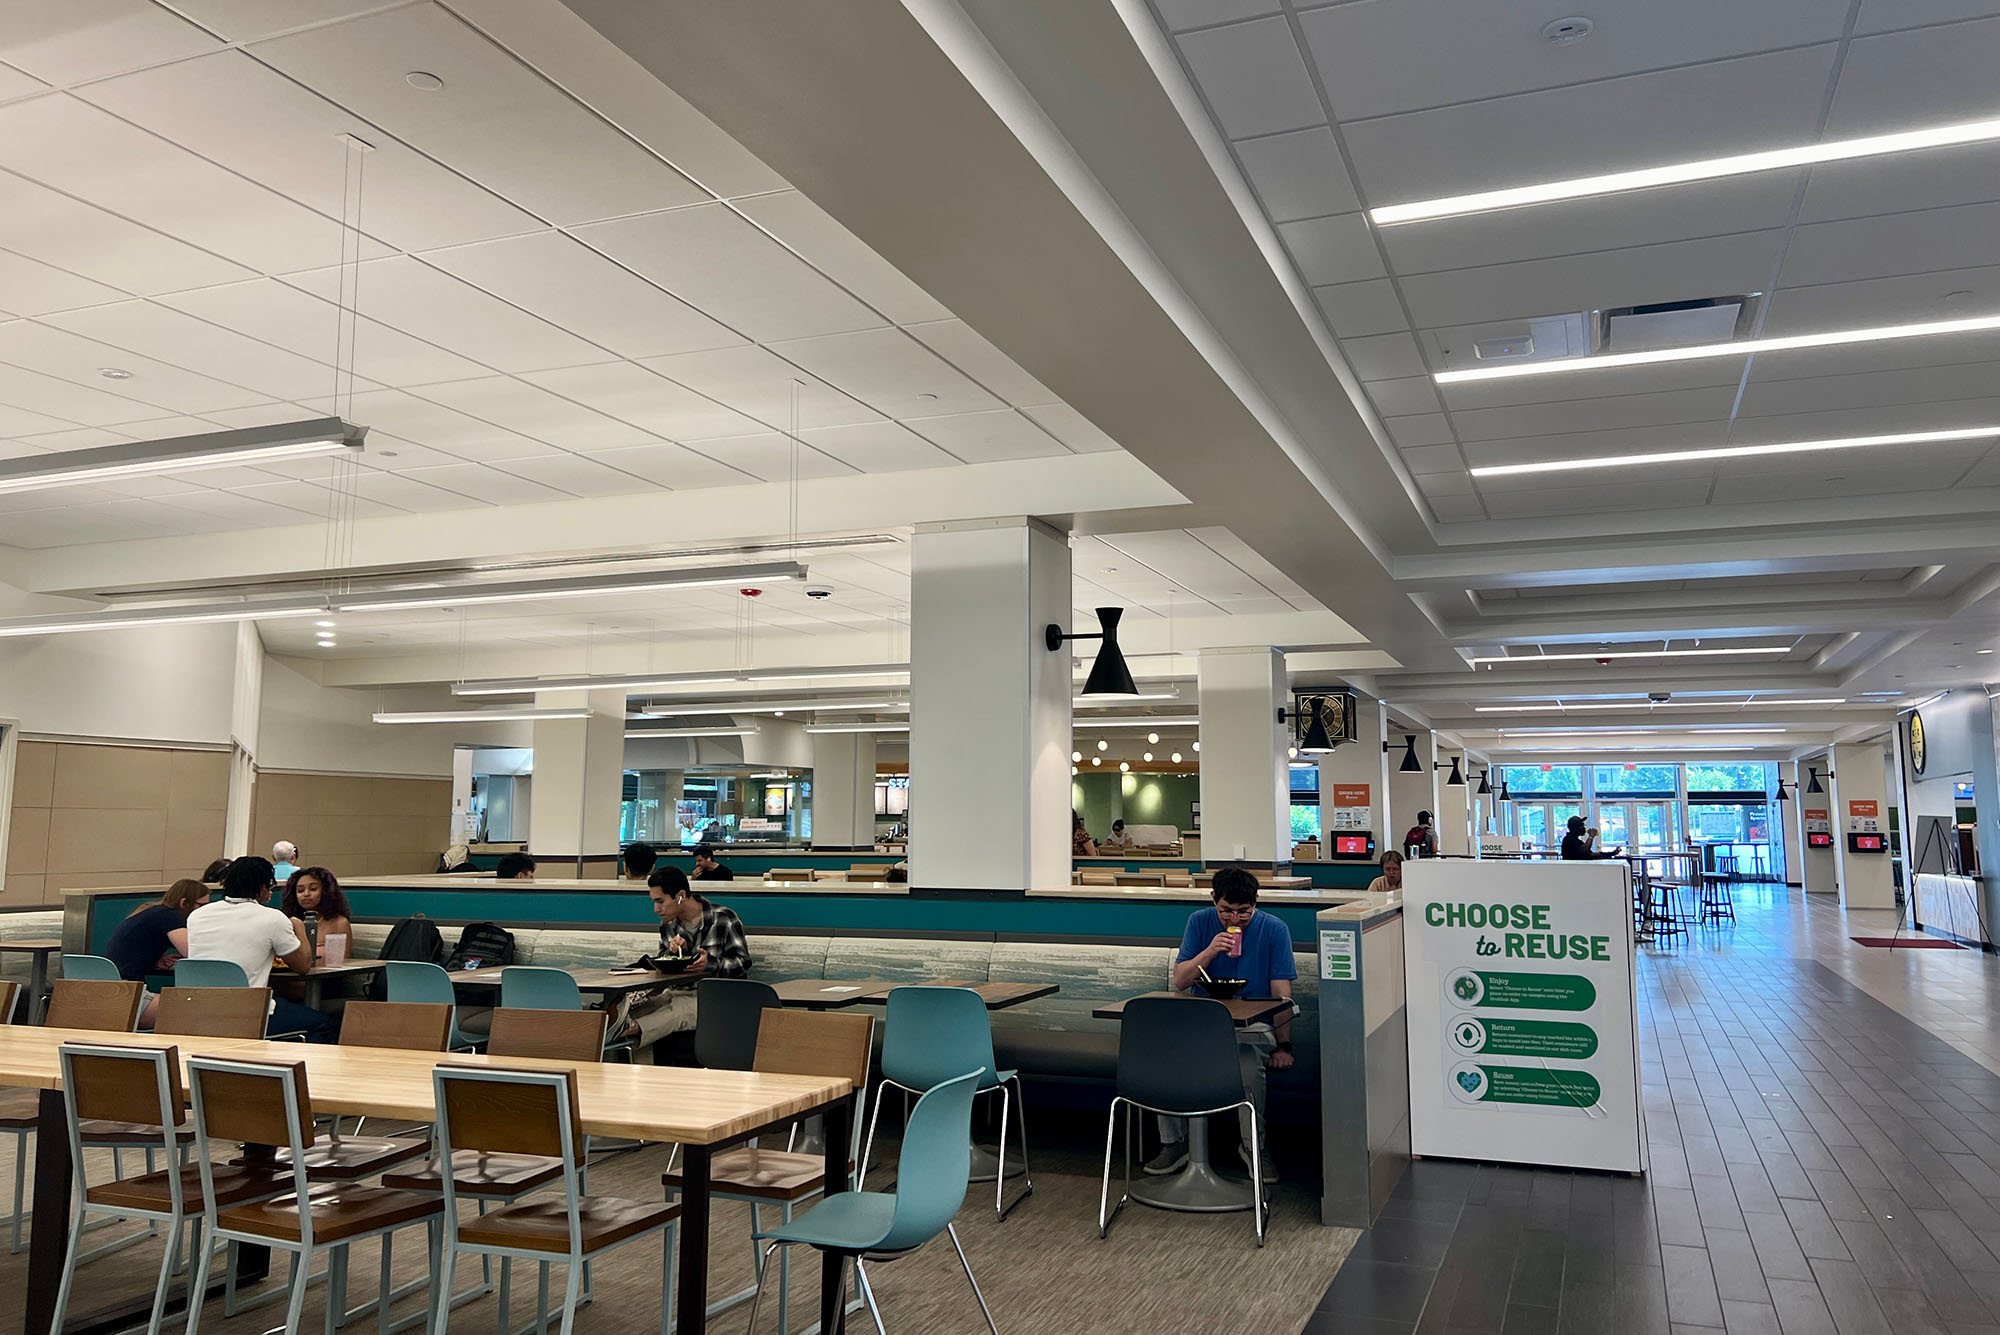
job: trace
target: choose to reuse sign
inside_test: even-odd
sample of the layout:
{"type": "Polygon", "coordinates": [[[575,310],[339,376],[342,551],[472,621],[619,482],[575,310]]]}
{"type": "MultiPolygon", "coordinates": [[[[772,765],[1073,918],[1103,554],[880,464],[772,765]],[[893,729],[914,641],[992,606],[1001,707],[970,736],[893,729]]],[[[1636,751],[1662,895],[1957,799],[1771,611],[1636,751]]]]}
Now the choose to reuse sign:
{"type": "Polygon", "coordinates": [[[1404,904],[1413,1153],[1421,1155],[1638,1172],[1646,1168],[1634,1004],[1631,889],[1622,862],[1559,863],[1422,860],[1405,869],[1404,904]]]}

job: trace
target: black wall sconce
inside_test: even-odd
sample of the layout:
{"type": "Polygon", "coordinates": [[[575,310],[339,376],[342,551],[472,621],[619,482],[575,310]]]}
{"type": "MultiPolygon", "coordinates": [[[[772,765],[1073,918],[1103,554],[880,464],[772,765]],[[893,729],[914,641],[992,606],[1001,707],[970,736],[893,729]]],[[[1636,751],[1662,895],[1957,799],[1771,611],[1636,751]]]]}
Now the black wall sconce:
{"type": "Polygon", "coordinates": [[[1095,608],[1102,630],[1097,633],[1065,633],[1059,624],[1050,623],[1045,627],[1044,642],[1049,651],[1058,652],[1066,641],[1099,639],[1102,643],[1080,694],[1093,697],[1132,698],[1139,694],[1118,643],[1117,630],[1123,608],[1095,608]]]}
{"type": "MultiPolygon", "coordinates": [[[[1410,773],[1421,773],[1423,766],[1417,757],[1415,749],[1416,735],[1406,734],[1406,747],[1404,755],[1398,765],[1399,772],[1410,773]]],[[[1385,741],[1381,744],[1385,755],[1393,750],[1393,743],[1385,741]]]]}
{"type": "Polygon", "coordinates": [[[1453,757],[1448,767],[1442,763],[1434,762],[1432,768],[1439,769],[1449,768],[1450,773],[1446,781],[1446,786],[1466,786],[1466,781],[1460,769],[1460,757],[1453,757]]]}

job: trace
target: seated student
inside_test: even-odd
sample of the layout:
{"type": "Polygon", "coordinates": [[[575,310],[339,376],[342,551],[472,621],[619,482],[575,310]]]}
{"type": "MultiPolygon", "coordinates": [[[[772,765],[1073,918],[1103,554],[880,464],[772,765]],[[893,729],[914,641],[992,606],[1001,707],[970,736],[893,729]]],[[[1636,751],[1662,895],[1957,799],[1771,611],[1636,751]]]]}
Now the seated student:
{"type": "Polygon", "coordinates": [[[495,871],[496,879],[534,881],[537,862],[531,855],[523,851],[505,854],[500,858],[495,871]]]}
{"type": "MultiPolygon", "coordinates": [[[[1290,930],[1275,917],[1257,912],[1258,883],[1253,875],[1240,867],[1225,867],[1215,874],[1212,892],[1213,907],[1196,911],[1189,919],[1173,973],[1175,990],[1199,991],[1202,971],[1214,978],[1244,979],[1246,984],[1235,995],[1248,999],[1290,999],[1296,974],[1290,930]]],[[[1264,1181],[1275,1182],[1278,1176],[1268,1149],[1266,1109],[1267,1070],[1284,1070],[1292,1067],[1291,1012],[1280,1012],[1274,1026],[1262,1023],[1237,1027],[1240,1065],[1245,1089],[1256,1109],[1260,1136],[1259,1153],[1264,1181]]],[[[1161,1116],[1162,1150],[1143,1167],[1147,1174],[1164,1175],[1179,1171],[1187,1162],[1185,1120],[1161,1116]]],[[[1248,1167],[1251,1120],[1247,1110],[1238,1110],[1244,1140],[1239,1152],[1248,1167]]]]}
{"type": "MultiPolygon", "coordinates": [[[[260,857],[250,856],[234,860],[225,876],[222,897],[190,912],[187,923],[187,958],[231,960],[241,966],[250,987],[268,986],[274,961],[280,960],[301,975],[312,970],[313,954],[301,923],[262,903],[275,886],[272,863],[260,857]]],[[[338,1027],[331,1018],[300,1003],[274,997],[267,1033],[304,1032],[311,1042],[335,1042],[338,1027]]]]}
{"type": "Polygon", "coordinates": [[[1560,856],[1562,860],[1600,860],[1616,858],[1622,855],[1622,848],[1600,851],[1595,846],[1598,833],[1595,829],[1587,830],[1584,818],[1579,815],[1568,818],[1566,832],[1560,846],[1560,856]]]}
{"type": "Polygon", "coordinates": [[[726,865],[718,862],[715,857],[715,850],[712,844],[704,842],[696,847],[694,854],[696,872],[692,880],[717,880],[730,881],[734,879],[733,870],[726,865]]]}
{"type": "MultiPolygon", "coordinates": [[[[732,910],[716,905],[692,890],[687,875],[677,868],[666,867],[655,869],[648,882],[653,907],[660,921],[658,956],[694,957],[684,972],[720,977],[743,977],[750,971],[752,960],[742,922],[732,910]]],[[[614,1021],[613,1032],[635,1036],[638,1049],[647,1048],[669,1034],[693,1029],[696,1018],[695,992],[685,987],[629,998],[614,1021]]]]}
{"type": "Polygon", "coordinates": [[[657,852],[651,845],[643,842],[634,842],[626,847],[622,855],[624,874],[624,879],[645,882],[653,870],[658,860],[657,852]]]}
{"type": "MultiPolygon", "coordinates": [[[[173,960],[188,954],[187,915],[208,902],[212,888],[200,881],[184,877],[172,883],[159,902],[134,911],[117,925],[105,947],[105,956],[115,964],[123,980],[144,982],[151,973],[170,971],[173,960]]],[[[139,1021],[142,1028],[150,1028],[158,994],[147,993],[139,1021]]]]}
{"type": "Polygon", "coordinates": [[[1381,874],[1372,880],[1366,888],[1368,893],[1375,893],[1402,890],[1402,883],[1404,856],[1395,850],[1388,850],[1383,853],[1381,860],[1381,874]]]}
{"type": "Polygon", "coordinates": [[[294,842],[281,840],[274,844],[272,854],[274,877],[279,882],[286,881],[298,868],[296,864],[298,849],[294,842]]]}
{"type": "Polygon", "coordinates": [[[317,960],[325,957],[324,943],[329,936],[343,935],[348,937],[348,957],[352,957],[352,912],[334,873],[323,867],[309,867],[294,872],[286,883],[280,910],[288,917],[303,922],[308,911],[315,915],[314,927],[307,934],[313,941],[317,960]]]}
{"type": "Polygon", "coordinates": [[[1111,830],[1107,838],[1100,843],[1100,848],[1106,850],[1127,850],[1133,846],[1133,842],[1126,830],[1125,823],[1121,818],[1113,821],[1111,830]]]}
{"type": "Polygon", "coordinates": [[[200,880],[211,887],[220,885],[224,874],[232,860],[228,858],[217,858],[211,862],[201,875],[200,880]]]}
{"type": "Polygon", "coordinates": [[[1089,833],[1080,814],[1073,810],[1072,841],[1072,856],[1095,856],[1098,852],[1098,846],[1089,833]]]}

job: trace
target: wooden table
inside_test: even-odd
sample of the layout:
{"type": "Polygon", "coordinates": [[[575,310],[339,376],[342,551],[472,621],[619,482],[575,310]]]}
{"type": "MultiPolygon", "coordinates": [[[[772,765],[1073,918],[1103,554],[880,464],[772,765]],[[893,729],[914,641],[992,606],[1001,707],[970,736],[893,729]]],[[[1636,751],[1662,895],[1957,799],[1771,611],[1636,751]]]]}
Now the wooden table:
{"type": "MultiPolygon", "coordinates": [[[[697,973],[668,974],[646,971],[629,972],[621,970],[563,970],[575,980],[580,991],[609,998],[669,986],[691,986],[705,975],[697,973]]],[[[499,989],[506,968],[520,966],[506,966],[501,968],[449,971],[448,976],[456,987],[499,989]]]]}
{"type": "MultiPolygon", "coordinates": [[[[855,1092],[847,1079],[612,1063],[572,1063],[451,1053],[454,1065],[577,1070],[581,1131],[598,1136],[677,1142],[683,1146],[683,1202],[677,1331],[696,1334],[706,1329],[710,1220],[710,1165],[714,1152],[813,1112],[826,1117],[828,1194],[848,1189],[847,1149],[855,1092]]],[[[0,1026],[0,1085],[41,1089],[34,1205],[36,1215],[26,1291],[26,1335],[46,1335],[67,1242],[72,1172],[56,1048],[64,1041],[146,1047],[179,1046],[182,1054],[305,1062],[309,1093],[317,1112],[434,1121],[433,1067],[444,1058],[430,1053],[251,1040],[228,1040],[0,1026]]],[[[839,1261],[828,1258],[822,1270],[822,1330],[839,1330],[839,1261]]],[[[145,1316],[136,1306],[131,1312],[100,1314],[73,1324],[91,1329],[117,1329],[145,1316]]]]}
{"type": "Polygon", "coordinates": [[[991,982],[982,983],[953,980],[939,980],[921,985],[929,986],[965,988],[977,992],[985,1003],[988,1010],[998,1010],[1057,993],[1060,985],[1051,983],[991,982]]]}
{"type": "Polygon", "coordinates": [[[39,1013],[39,1008],[50,992],[49,955],[62,952],[62,941],[55,939],[20,939],[0,942],[0,953],[28,953],[32,955],[27,1017],[36,1017],[39,1013]]]}
{"type": "Polygon", "coordinates": [[[276,993],[288,995],[295,986],[300,995],[296,999],[311,1009],[321,1010],[327,984],[357,978],[371,978],[383,969],[385,961],[371,959],[367,960],[348,960],[335,967],[316,963],[309,973],[299,974],[280,964],[274,964],[270,977],[270,983],[276,993]]]}
{"type": "Polygon", "coordinates": [[[788,980],[772,985],[783,1005],[807,1009],[822,1010],[842,1008],[866,1001],[883,999],[894,988],[908,984],[879,980],[805,979],[788,980]]]}
{"type": "MultiPolygon", "coordinates": [[[[1284,998],[1248,999],[1237,998],[1220,1002],[1230,1011],[1235,1024],[1240,1027],[1262,1021],[1290,1008],[1292,1003],[1284,998]]],[[[1092,1013],[1096,1018],[1121,1019],[1129,1000],[1149,998],[1163,998],[1197,1000],[1216,1000],[1185,992],[1157,991],[1144,994],[1139,998],[1123,1000],[1095,1008],[1092,1013]]]]}

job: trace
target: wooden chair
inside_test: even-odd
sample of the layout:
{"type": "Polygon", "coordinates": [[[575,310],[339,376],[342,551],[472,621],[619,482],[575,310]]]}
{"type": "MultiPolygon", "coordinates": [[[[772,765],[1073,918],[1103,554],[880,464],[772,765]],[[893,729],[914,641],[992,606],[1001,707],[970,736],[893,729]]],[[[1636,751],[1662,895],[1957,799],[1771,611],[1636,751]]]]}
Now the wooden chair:
{"type": "Polygon", "coordinates": [[[433,1052],[446,1052],[453,1038],[451,1005],[432,1003],[397,1003],[354,1000],[347,1003],[342,1014],[340,1046],[381,1048],[433,1052]]]}
{"type": "Polygon", "coordinates": [[[154,1019],[154,1033],[180,1036],[263,1040],[270,1007],[270,988],[192,988],[175,986],[161,989],[154,1019]]]}
{"type": "Polygon", "coordinates": [[[847,878],[851,881],[878,882],[885,881],[891,868],[890,864],[852,864],[847,870],[847,878]]]}
{"type": "Polygon", "coordinates": [[[48,1027],[109,1032],[131,1032],[135,1027],[145,993],[144,984],[135,980],[114,982],[77,979],[58,979],[54,983],[43,1023],[48,1027]]]}
{"type": "Polygon", "coordinates": [[[609,1014],[602,1010],[557,1011],[520,1008],[495,1009],[487,1054],[493,1057],[534,1058],[573,1062],[600,1062],[609,1014]]]}
{"type": "Polygon", "coordinates": [[[1117,873],[1113,870],[1092,868],[1083,870],[1079,874],[1078,884],[1089,886],[1112,886],[1117,884],[1117,873]]]}
{"type": "MultiPolygon", "coordinates": [[[[537,1157],[557,1160],[563,1187],[563,1199],[509,1204],[495,1211],[460,1220],[457,1210],[455,1174],[443,1178],[443,1247],[441,1291],[449,1293],[461,1252],[533,1261],[541,1267],[541,1291],[546,1292],[549,1266],[561,1260],[567,1266],[567,1286],[562,1308],[561,1335],[572,1335],[585,1262],[602,1253],[658,1234],[662,1236],[661,1332],[670,1335],[675,1262],[674,1233],[681,1206],[585,1195],[583,1183],[585,1148],[578,1110],[576,1072],[440,1066],[434,1072],[440,1156],[454,1162],[461,1152],[537,1157]]],[[[446,1335],[450,1303],[443,1303],[435,1318],[434,1335],[446,1335]]]]}
{"type": "Polygon", "coordinates": [[[811,874],[813,882],[828,881],[846,881],[850,879],[849,869],[814,869],[811,874]]]}
{"type": "Polygon", "coordinates": [[[0,980],[0,1025],[12,1024],[20,991],[20,985],[12,981],[0,980]]]}
{"type": "MultiPolygon", "coordinates": [[[[297,1335],[313,1261],[322,1252],[328,1253],[329,1330],[343,1306],[349,1249],[354,1243],[379,1238],[382,1242],[379,1294],[390,1295],[394,1232],[407,1227],[434,1224],[442,1209],[438,1197],[350,1183],[313,1188],[308,1173],[309,1151],[317,1140],[304,1064],[194,1057],[188,1060],[205,1238],[229,1242],[231,1276],[236,1247],[244,1242],[284,1251],[293,1255],[286,1332],[297,1335]],[[214,1157],[220,1142],[278,1146],[284,1164],[276,1175],[285,1195],[248,1203],[231,1202],[224,1188],[226,1170],[214,1157]]],[[[197,1248],[200,1260],[190,1293],[206,1293],[214,1250],[207,1242],[197,1248]]],[[[197,1335],[202,1304],[191,1301],[186,1335],[197,1335]]]]}
{"type": "MultiPolygon", "coordinates": [[[[59,1049],[68,1135],[77,1178],[77,1202],[50,1329],[62,1330],[78,1265],[90,1257],[81,1251],[82,1234],[95,1221],[147,1221],[155,1230],[166,1225],[168,1241],[156,1282],[148,1334],[158,1335],[172,1278],[180,1266],[184,1227],[201,1198],[202,1166],[178,1163],[176,1130],[183,1101],[178,1049],[130,1049],[66,1043],[59,1049]],[[151,1129],[150,1149],[164,1153],[169,1167],[142,1176],[90,1184],[90,1162],[84,1154],[87,1127],[110,1124],[151,1129]]],[[[285,1185],[267,1170],[213,1168],[217,1200],[233,1205],[269,1199],[282,1193],[285,1185]]],[[[198,1237],[197,1250],[207,1244],[198,1237]]]]}
{"type": "MultiPolygon", "coordinates": [[[[864,1105],[873,1041],[874,1020],[870,1015],[774,1008],[762,1013],[752,1070],[760,1073],[849,1078],[864,1105]]],[[[761,1207],[776,1204],[789,1224],[798,1205],[825,1191],[824,1156],[762,1148],[753,1144],[714,1155],[710,1175],[712,1197],[748,1203],[753,1237],[762,1231],[761,1207]]],[[[756,1283],[709,1305],[710,1316],[753,1299],[763,1278],[764,1255],[752,1243],[756,1283]]],[[[779,1254],[779,1332],[789,1332],[789,1254],[779,1254]]],[[[855,1117],[849,1149],[849,1176],[860,1148],[861,1118],[855,1117]]],[[[669,1170],[661,1179],[671,1197],[682,1190],[682,1174],[669,1170]]]]}
{"type": "Polygon", "coordinates": [[[1166,874],[1159,872],[1119,872],[1114,874],[1114,884],[1118,886],[1145,887],[1164,887],[1166,883],[1166,874]]]}

